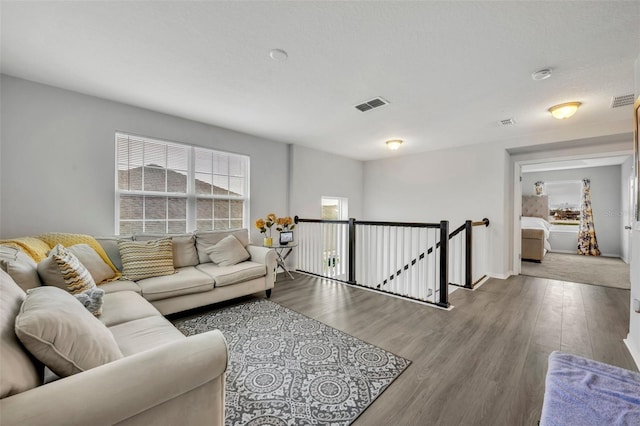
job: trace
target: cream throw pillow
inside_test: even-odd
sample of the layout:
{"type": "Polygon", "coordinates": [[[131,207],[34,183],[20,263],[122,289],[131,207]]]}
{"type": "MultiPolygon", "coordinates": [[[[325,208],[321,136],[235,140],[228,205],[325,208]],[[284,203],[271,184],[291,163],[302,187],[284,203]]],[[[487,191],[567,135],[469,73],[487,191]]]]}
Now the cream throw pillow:
{"type": "Polygon", "coordinates": [[[250,255],[239,240],[234,235],[229,235],[216,244],[206,249],[205,251],[213,263],[215,263],[221,266],[231,266],[241,262],[250,258],[250,255]]]}
{"type": "Polygon", "coordinates": [[[175,273],[173,258],[172,242],[171,238],[148,241],[118,241],[118,244],[123,267],[123,274],[127,279],[135,281],[147,278],[158,276],[170,275],[175,273]]]}
{"type": "Polygon", "coordinates": [[[67,292],[56,287],[46,286],[29,290],[15,321],[15,333],[30,353],[60,377],[64,377],[96,367],[124,357],[111,333],[103,323],[92,315],[76,298],[67,292]]]}
{"type": "MultiPolygon", "coordinates": [[[[74,255],[78,260],[88,271],[95,283],[100,283],[114,277],[115,273],[102,259],[99,255],[93,248],[86,244],[77,244],[65,249],[74,255]]],[[[38,264],[38,273],[42,281],[47,285],[52,285],[64,289],[67,285],[59,267],[58,263],[54,257],[54,248],[49,254],[49,256],[38,264]]]]}
{"type": "Polygon", "coordinates": [[[44,284],[65,289],[71,293],[76,294],[84,292],[96,286],[95,282],[89,272],[74,254],[69,251],[59,243],[49,252],[49,257],[38,264],[38,272],[44,284]]]}

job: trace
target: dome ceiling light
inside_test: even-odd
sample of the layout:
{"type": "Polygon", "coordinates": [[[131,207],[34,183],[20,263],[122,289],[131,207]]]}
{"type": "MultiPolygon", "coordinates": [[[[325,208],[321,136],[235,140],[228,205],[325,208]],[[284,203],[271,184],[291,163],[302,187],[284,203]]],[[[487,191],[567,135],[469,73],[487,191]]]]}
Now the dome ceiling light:
{"type": "Polygon", "coordinates": [[[566,119],[572,117],[576,112],[581,105],[581,102],[567,102],[550,107],[548,110],[554,118],[559,119],[566,119]]]}
{"type": "Polygon", "coordinates": [[[387,147],[391,150],[398,150],[401,145],[403,142],[403,140],[399,139],[390,139],[392,140],[387,140],[386,143],[387,147]]]}

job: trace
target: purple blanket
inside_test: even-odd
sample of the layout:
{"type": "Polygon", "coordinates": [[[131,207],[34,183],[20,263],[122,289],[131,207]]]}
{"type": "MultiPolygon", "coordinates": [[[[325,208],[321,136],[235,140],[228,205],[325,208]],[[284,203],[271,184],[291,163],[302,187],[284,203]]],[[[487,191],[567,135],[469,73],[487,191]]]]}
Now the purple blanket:
{"type": "Polygon", "coordinates": [[[635,372],[577,356],[554,351],[550,356],[546,381],[546,386],[540,425],[544,426],[635,425],[640,425],[640,374],[635,372]]]}

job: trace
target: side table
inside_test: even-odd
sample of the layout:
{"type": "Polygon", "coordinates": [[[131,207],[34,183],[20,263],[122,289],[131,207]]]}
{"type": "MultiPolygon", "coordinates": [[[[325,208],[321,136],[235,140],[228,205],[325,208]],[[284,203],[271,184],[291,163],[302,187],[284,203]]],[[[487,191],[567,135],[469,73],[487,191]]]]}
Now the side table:
{"type": "Polygon", "coordinates": [[[282,269],[291,279],[295,279],[286,267],[285,261],[292,252],[294,248],[298,245],[296,242],[291,242],[286,245],[276,244],[269,246],[264,246],[266,247],[274,249],[277,257],[276,260],[277,263],[276,272],[277,273],[278,268],[282,269]]]}

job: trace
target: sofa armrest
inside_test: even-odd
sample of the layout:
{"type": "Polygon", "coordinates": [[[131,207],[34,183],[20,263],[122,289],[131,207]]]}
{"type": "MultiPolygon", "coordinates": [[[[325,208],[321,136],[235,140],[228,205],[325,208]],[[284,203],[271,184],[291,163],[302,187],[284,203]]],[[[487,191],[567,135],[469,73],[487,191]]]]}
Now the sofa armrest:
{"type": "Polygon", "coordinates": [[[249,253],[251,257],[251,261],[264,264],[267,266],[266,284],[266,289],[274,288],[275,276],[275,272],[277,264],[276,261],[276,254],[274,250],[266,247],[258,246],[249,244],[246,248],[249,253]]]}
{"type": "MultiPolygon", "coordinates": [[[[0,400],[0,422],[3,426],[16,425],[63,425],[116,424],[167,402],[220,377],[227,368],[228,358],[226,342],[221,332],[216,330],[180,340],[112,362],[0,400]]],[[[224,395],[211,395],[211,400],[204,409],[210,409],[216,399],[224,399],[224,395]]],[[[189,410],[199,410],[198,405],[189,406],[189,410]]]]}

